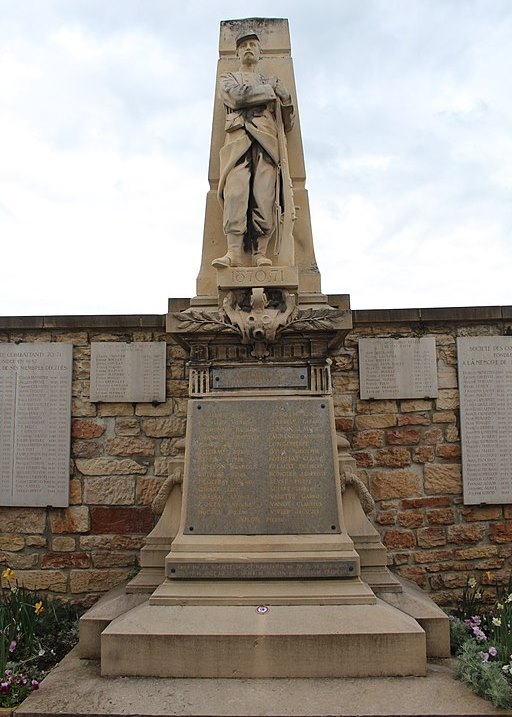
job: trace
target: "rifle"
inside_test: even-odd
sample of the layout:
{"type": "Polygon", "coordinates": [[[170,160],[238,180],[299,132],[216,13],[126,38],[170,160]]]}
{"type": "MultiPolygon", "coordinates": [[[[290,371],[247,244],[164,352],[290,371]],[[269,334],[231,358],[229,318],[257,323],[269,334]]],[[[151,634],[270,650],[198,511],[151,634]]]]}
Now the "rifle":
{"type": "Polygon", "coordinates": [[[280,162],[277,167],[276,180],[276,237],[274,253],[279,256],[279,265],[293,266],[295,262],[293,230],[293,225],[296,217],[293,194],[293,187],[289,169],[286,134],[285,133],[282,111],[282,104],[280,98],[276,98],[276,104],[275,108],[280,162]]]}

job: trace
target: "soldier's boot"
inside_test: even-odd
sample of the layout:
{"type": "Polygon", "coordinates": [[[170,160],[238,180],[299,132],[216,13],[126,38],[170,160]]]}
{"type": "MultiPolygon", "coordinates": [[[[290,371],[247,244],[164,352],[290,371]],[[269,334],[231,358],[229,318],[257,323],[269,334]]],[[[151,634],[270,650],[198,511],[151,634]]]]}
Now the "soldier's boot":
{"type": "Polygon", "coordinates": [[[270,238],[269,236],[259,236],[258,241],[257,250],[253,252],[252,263],[256,266],[272,266],[272,260],[266,256],[266,253],[270,238]]]}
{"type": "Polygon", "coordinates": [[[242,255],[243,235],[231,234],[227,234],[227,251],[225,255],[212,261],[212,266],[218,268],[242,266],[242,255]]]}

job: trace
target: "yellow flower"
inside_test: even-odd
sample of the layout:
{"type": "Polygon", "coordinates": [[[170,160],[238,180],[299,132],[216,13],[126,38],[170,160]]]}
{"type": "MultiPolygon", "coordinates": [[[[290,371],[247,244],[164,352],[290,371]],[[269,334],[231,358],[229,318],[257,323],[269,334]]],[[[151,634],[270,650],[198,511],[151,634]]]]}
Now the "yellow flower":
{"type": "Polygon", "coordinates": [[[486,571],[485,573],[485,577],[487,581],[491,581],[493,579],[493,575],[491,571],[486,571]]]}
{"type": "Polygon", "coordinates": [[[35,603],[34,608],[36,615],[38,615],[43,612],[44,609],[43,604],[41,601],[39,601],[35,603]]]}
{"type": "Polygon", "coordinates": [[[8,581],[10,581],[14,579],[14,571],[10,568],[6,568],[2,574],[2,577],[8,581]]]}

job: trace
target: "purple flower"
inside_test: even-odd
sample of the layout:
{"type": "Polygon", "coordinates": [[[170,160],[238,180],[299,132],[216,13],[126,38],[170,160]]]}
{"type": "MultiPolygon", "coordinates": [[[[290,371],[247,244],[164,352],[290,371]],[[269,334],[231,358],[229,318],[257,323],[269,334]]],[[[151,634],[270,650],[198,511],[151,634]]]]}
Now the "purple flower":
{"type": "Polygon", "coordinates": [[[493,657],[495,657],[497,654],[497,649],[493,646],[489,648],[489,655],[493,657]]]}
{"type": "Polygon", "coordinates": [[[31,682],[32,690],[38,690],[39,688],[39,684],[38,680],[34,679],[33,678],[31,682]]]}
{"type": "Polygon", "coordinates": [[[16,640],[12,640],[10,644],[8,649],[9,653],[13,653],[15,649],[17,644],[16,640]]]}
{"type": "Polygon", "coordinates": [[[487,662],[489,659],[489,653],[481,651],[479,654],[480,658],[485,662],[487,662]]]}
{"type": "Polygon", "coordinates": [[[6,682],[1,682],[0,685],[0,694],[7,694],[9,691],[10,683],[6,682]]]}

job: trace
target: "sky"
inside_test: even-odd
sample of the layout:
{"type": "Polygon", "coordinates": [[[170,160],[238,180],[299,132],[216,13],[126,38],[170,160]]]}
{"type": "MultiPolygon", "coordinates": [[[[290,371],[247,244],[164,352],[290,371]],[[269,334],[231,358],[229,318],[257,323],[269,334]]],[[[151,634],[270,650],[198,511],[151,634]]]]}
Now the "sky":
{"type": "Polygon", "coordinates": [[[166,313],[168,297],[193,297],[201,254],[211,127],[220,20],[250,17],[285,17],[289,20],[316,255],[324,293],[350,293],[352,309],[512,304],[512,0],[119,0],[0,0],[0,316],[26,315],[166,313]]]}

